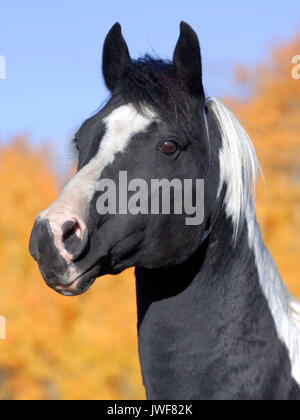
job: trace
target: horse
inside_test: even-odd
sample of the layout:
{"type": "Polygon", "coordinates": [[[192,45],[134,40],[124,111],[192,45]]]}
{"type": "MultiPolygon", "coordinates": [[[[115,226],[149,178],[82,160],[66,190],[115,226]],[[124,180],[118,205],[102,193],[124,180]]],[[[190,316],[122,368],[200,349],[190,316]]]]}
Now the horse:
{"type": "MultiPolygon", "coordinates": [[[[55,202],[37,216],[31,234],[29,248],[47,285],[64,296],[77,296],[87,291],[98,277],[108,274],[117,274],[130,267],[135,267],[137,304],[138,349],[146,398],[153,400],[300,400],[300,304],[287,292],[275,264],[262,239],[255,212],[255,189],[259,164],[251,140],[232,112],[215,98],[206,97],[202,80],[202,60],[198,36],[187,23],[181,21],[179,38],[171,61],[147,55],[137,59],[131,59],[119,22],[115,24],[106,36],[103,48],[102,72],[110,96],[103,108],[83,123],[74,140],[78,153],[78,169],[55,202]],[[126,171],[129,180],[142,179],[148,183],[153,179],[204,180],[203,222],[199,224],[186,224],[186,213],[154,214],[138,211],[134,214],[127,211],[99,213],[97,203],[101,194],[97,184],[103,179],[108,179],[118,186],[120,171],[126,171]]],[[[195,194],[194,184],[191,193],[195,194]]]]}

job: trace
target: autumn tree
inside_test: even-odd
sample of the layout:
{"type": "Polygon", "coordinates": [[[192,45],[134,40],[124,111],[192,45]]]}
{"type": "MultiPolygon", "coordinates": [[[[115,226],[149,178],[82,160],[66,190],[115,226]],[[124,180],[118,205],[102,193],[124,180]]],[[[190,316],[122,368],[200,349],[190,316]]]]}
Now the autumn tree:
{"type": "Polygon", "coordinates": [[[58,195],[55,176],[48,166],[46,152],[31,149],[26,141],[18,139],[0,151],[0,180],[1,190],[0,213],[0,276],[1,280],[0,313],[7,319],[7,341],[0,341],[0,399],[129,399],[144,398],[137,351],[136,309],[133,272],[129,271],[117,277],[107,277],[100,279],[86,295],[75,298],[64,298],[47,287],[43,281],[36,264],[28,253],[29,238],[34,219],[38,212],[47,207],[58,195]]]}
{"type": "Polygon", "coordinates": [[[240,83],[246,84],[252,93],[248,99],[243,101],[230,98],[226,101],[234,110],[249,133],[254,143],[264,174],[266,185],[261,180],[259,184],[257,206],[259,220],[263,235],[276,261],[280,271],[291,292],[300,299],[300,184],[300,80],[295,80],[292,76],[292,58],[300,53],[300,37],[296,37],[293,41],[278,48],[274,48],[268,60],[253,70],[240,68],[238,72],[238,78],[240,83]]]}

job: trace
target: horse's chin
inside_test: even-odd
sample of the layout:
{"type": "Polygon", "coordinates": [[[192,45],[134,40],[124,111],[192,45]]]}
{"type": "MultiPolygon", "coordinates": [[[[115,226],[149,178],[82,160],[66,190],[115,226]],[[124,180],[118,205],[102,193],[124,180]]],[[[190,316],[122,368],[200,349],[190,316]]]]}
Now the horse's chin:
{"type": "Polygon", "coordinates": [[[81,295],[88,291],[90,287],[94,284],[96,278],[101,277],[107,275],[115,275],[119,274],[131,265],[123,264],[111,264],[111,261],[107,258],[103,258],[97,262],[98,263],[75,279],[72,283],[66,285],[61,283],[51,284],[48,282],[45,275],[43,275],[47,285],[52,289],[63,296],[72,297],[80,296],[81,295]]]}
{"type": "Polygon", "coordinates": [[[75,282],[70,286],[57,286],[53,288],[56,292],[64,296],[69,297],[74,297],[79,296],[87,292],[91,286],[92,286],[96,279],[96,278],[93,277],[87,280],[86,280],[84,284],[77,284],[77,282],[75,282]]]}
{"type": "Polygon", "coordinates": [[[90,271],[82,275],[76,280],[70,284],[68,285],[61,285],[49,286],[58,293],[64,296],[71,297],[79,296],[83,294],[88,291],[95,281],[97,277],[93,272],[93,270],[90,271]]]}

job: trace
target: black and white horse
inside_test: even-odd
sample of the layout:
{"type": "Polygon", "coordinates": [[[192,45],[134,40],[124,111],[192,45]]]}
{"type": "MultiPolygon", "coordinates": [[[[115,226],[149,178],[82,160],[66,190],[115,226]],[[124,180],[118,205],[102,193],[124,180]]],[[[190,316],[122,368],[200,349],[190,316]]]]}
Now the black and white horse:
{"type": "Polygon", "coordinates": [[[137,60],[131,59],[119,24],[114,25],[105,41],[103,53],[103,76],[112,96],[102,110],[84,123],[76,135],[79,163],[77,172],[54,203],[38,215],[31,235],[30,252],[38,263],[44,279],[51,288],[66,296],[78,295],[86,291],[97,277],[107,274],[116,274],[131,266],[136,266],[139,352],[144,384],[148,399],[298,399],[300,395],[300,305],[288,293],[282,282],[272,258],[265,247],[256,220],[251,191],[255,186],[258,163],[251,141],[237,120],[227,108],[214,98],[206,98],[203,90],[200,48],[197,35],[186,23],[182,24],[172,63],[146,56],[137,60]],[[100,179],[110,179],[118,186],[120,171],[126,171],[129,179],[142,179],[149,183],[153,179],[204,179],[204,221],[201,225],[185,224],[186,214],[136,214],[116,212],[99,215],[96,204],[100,194],[97,186],[100,179]]]}

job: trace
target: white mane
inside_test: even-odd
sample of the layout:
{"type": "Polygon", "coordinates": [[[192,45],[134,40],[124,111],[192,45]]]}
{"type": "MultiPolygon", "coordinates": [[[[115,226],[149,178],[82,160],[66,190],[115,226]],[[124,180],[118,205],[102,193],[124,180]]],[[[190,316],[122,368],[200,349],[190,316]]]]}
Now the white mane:
{"type": "Polygon", "coordinates": [[[251,189],[253,185],[253,201],[255,201],[257,174],[259,166],[258,160],[252,143],[248,135],[236,118],[221,102],[214,98],[208,98],[206,104],[215,119],[222,137],[222,147],[219,154],[220,166],[220,181],[218,194],[220,194],[224,184],[226,184],[226,194],[224,203],[227,215],[232,218],[234,230],[234,239],[236,239],[241,222],[245,219],[249,206],[252,206],[251,199],[251,189]]]}
{"type": "Polygon", "coordinates": [[[225,182],[227,189],[224,203],[227,216],[232,218],[234,230],[234,237],[236,241],[240,224],[243,220],[247,220],[249,245],[253,251],[258,272],[260,285],[274,320],[279,339],[283,342],[288,350],[292,369],[292,375],[300,386],[300,303],[289,294],[280,276],[275,263],[265,246],[256,220],[255,209],[251,199],[251,189],[253,185],[253,201],[255,202],[256,183],[259,164],[253,145],[248,135],[236,118],[226,107],[214,98],[208,98],[206,103],[218,126],[222,137],[222,147],[219,154],[220,166],[220,174],[219,195],[225,182]]]}

